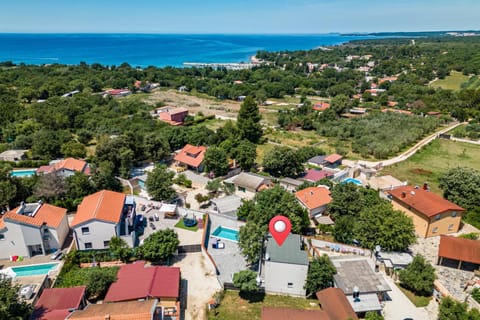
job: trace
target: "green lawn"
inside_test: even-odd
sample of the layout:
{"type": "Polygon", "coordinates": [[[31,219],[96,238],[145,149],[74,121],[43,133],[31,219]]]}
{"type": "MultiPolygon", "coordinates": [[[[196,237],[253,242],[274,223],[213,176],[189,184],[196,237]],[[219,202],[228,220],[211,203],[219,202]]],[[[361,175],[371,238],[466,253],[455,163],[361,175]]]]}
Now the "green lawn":
{"type": "Polygon", "coordinates": [[[183,219],[180,219],[175,226],[175,227],[191,231],[196,232],[198,229],[198,224],[192,227],[188,227],[184,225],[183,219]]]}
{"type": "Polygon", "coordinates": [[[461,166],[471,167],[480,170],[480,145],[456,142],[442,139],[437,139],[420,150],[414,155],[407,160],[385,168],[381,172],[382,176],[389,174],[403,181],[407,180],[410,185],[421,185],[425,182],[428,182],[433,192],[440,194],[442,193],[438,186],[438,178],[450,168],[461,166]]]}
{"type": "Polygon", "coordinates": [[[399,288],[407,297],[416,307],[426,307],[429,303],[432,298],[432,296],[429,297],[417,296],[412,292],[400,286],[398,286],[399,288]]]}
{"type": "Polygon", "coordinates": [[[208,316],[209,320],[219,319],[226,320],[251,320],[260,319],[262,307],[270,306],[271,307],[286,307],[300,309],[320,310],[317,300],[298,298],[284,296],[257,294],[249,294],[241,296],[239,292],[235,291],[225,291],[225,295],[219,306],[215,311],[211,311],[208,316]]]}
{"type": "Polygon", "coordinates": [[[443,89],[452,90],[459,90],[461,87],[461,85],[469,80],[469,77],[464,75],[460,72],[454,71],[452,71],[449,76],[448,75],[445,79],[434,81],[436,82],[431,83],[431,87],[437,88],[439,87],[443,89]]]}

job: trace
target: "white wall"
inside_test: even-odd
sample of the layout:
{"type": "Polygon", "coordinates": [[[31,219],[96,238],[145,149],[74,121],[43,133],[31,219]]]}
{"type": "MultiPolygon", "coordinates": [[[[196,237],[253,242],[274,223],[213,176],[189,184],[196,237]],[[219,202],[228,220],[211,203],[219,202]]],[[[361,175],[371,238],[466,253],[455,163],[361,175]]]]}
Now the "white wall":
{"type": "Polygon", "coordinates": [[[7,259],[11,256],[16,255],[20,256],[29,257],[30,255],[27,245],[42,245],[42,239],[39,228],[8,222],[10,221],[5,221],[6,229],[2,232],[5,236],[5,240],[0,240],[0,259],[7,259]]]}
{"type": "Polygon", "coordinates": [[[308,265],[301,265],[289,264],[266,261],[265,264],[265,292],[271,294],[278,294],[294,296],[305,297],[306,293],[304,287],[308,270],[308,265]],[[288,287],[288,283],[292,283],[292,287],[288,287]]]}
{"type": "Polygon", "coordinates": [[[91,250],[85,248],[85,243],[92,242],[92,249],[105,249],[104,245],[104,241],[109,241],[112,237],[117,235],[116,232],[116,224],[99,221],[92,221],[87,223],[79,225],[74,228],[74,235],[78,250],[91,250]],[[89,227],[89,234],[82,234],[81,227],[89,227]]]}

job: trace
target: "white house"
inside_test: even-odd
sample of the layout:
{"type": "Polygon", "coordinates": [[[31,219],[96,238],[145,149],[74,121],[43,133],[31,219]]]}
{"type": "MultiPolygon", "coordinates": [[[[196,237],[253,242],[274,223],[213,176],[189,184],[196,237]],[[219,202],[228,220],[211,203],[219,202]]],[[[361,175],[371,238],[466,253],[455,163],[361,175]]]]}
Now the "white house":
{"type": "Polygon", "coordinates": [[[265,292],[269,294],[277,294],[293,296],[305,297],[306,292],[304,288],[308,270],[309,263],[308,259],[307,252],[301,249],[302,245],[300,235],[294,234],[290,234],[283,244],[279,246],[270,234],[267,241],[264,263],[264,280],[265,292]]]}
{"type": "Polygon", "coordinates": [[[122,237],[131,247],[135,244],[135,230],[138,219],[136,215],[136,205],[133,198],[124,194],[107,190],[103,190],[85,197],[82,201],[72,222],[73,234],[78,250],[103,249],[108,248],[110,239],[114,236],[122,237]]]}
{"type": "Polygon", "coordinates": [[[309,187],[296,192],[295,195],[301,206],[305,208],[308,212],[310,217],[315,218],[323,215],[328,205],[332,200],[330,194],[330,190],[325,186],[319,186],[317,187],[309,187]]]}
{"type": "Polygon", "coordinates": [[[72,158],[65,158],[67,159],[53,161],[48,165],[42,166],[37,170],[37,174],[41,174],[56,173],[65,178],[71,176],[75,174],[75,172],[80,172],[89,175],[90,173],[90,168],[87,162],[83,160],[72,158]]]}
{"type": "Polygon", "coordinates": [[[237,195],[243,198],[253,198],[257,192],[262,190],[267,189],[271,186],[271,179],[268,177],[248,172],[241,172],[241,173],[223,181],[227,184],[232,184],[235,186],[237,195]]]}
{"type": "Polygon", "coordinates": [[[23,203],[18,207],[6,213],[0,217],[0,259],[6,259],[12,256],[19,256],[30,257],[36,255],[46,255],[57,249],[61,248],[69,231],[68,221],[66,215],[67,209],[62,208],[40,202],[27,204],[23,203]]]}

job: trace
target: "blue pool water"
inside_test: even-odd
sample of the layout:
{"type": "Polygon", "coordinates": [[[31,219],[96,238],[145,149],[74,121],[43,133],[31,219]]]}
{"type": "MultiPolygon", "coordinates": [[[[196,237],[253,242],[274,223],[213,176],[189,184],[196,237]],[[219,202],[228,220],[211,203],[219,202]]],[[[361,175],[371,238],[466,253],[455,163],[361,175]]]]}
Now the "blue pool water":
{"type": "Polygon", "coordinates": [[[29,177],[35,175],[37,169],[28,169],[24,170],[14,170],[10,172],[10,175],[13,177],[29,177]]]}
{"type": "Polygon", "coordinates": [[[353,183],[360,186],[361,185],[362,185],[361,181],[353,178],[347,178],[343,180],[342,183],[353,183]]]}
{"type": "Polygon", "coordinates": [[[12,271],[15,272],[16,276],[18,277],[25,276],[44,275],[48,273],[48,272],[58,266],[59,263],[48,263],[46,264],[41,264],[24,266],[16,267],[12,267],[12,271]]]}
{"type": "Polygon", "coordinates": [[[233,229],[231,229],[227,228],[220,226],[216,228],[212,235],[213,236],[236,242],[238,241],[238,231],[233,229]]]}

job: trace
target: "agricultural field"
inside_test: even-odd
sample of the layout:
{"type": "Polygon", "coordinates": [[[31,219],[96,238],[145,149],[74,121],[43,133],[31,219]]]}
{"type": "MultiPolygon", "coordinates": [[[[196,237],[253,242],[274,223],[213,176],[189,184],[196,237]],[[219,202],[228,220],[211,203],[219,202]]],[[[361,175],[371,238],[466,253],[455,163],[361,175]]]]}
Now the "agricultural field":
{"type": "Polygon", "coordinates": [[[276,295],[266,295],[262,293],[249,293],[241,294],[237,291],[225,291],[225,294],[218,308],[209,312],[208,320],[220,319],[225,320],[244,320],[261,319],[261,307],[286,307],[298,309],[320,310],[317,300],[307,299],[276,295]]]}
{"type": "Polygon", "coordinates": [[[407,180],[410,185],[421,185],[425,182],[428,182],[431,189],[434,193],[443,194],[438,185],[439,183],[438,178],[449,169],[455,167],[471,167],[480,170],[480,145],[456,142],[450,140],[438,139],[419,150],[415,155],[400,163],[382,169],[381,174],[386,175],[391,175],[403,181],[407,180]]]}
{"type": "Polygon", "coordinates": [[[464,76],[461,72],[453,71],[452,71],[449,76],[445,77],[445,79],[437,80],[431,83],[430,85],[435,88],[441,88],[447,90],[459,90],[462,88],[462,84],[468,81],[469,77],[465,75],[464,76]]]}

